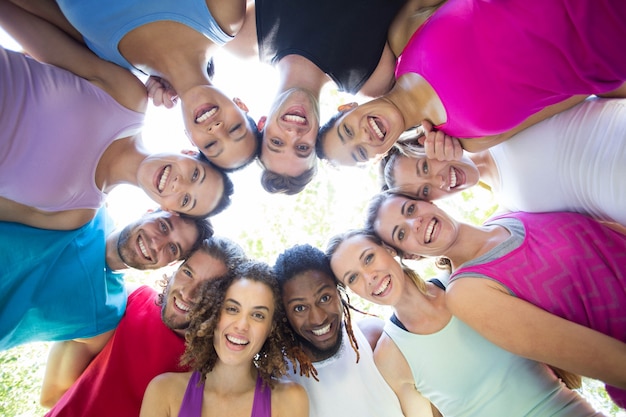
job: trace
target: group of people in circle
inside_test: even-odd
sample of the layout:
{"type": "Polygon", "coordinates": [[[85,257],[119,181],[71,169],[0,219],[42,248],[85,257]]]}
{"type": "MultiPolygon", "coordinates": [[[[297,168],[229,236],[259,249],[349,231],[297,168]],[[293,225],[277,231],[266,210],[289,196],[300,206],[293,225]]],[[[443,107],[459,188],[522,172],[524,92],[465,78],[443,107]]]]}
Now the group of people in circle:
{"type": "Polygon", "coordinates": [[[603,381],[614,404],[626,408],[626,189],[626,74],[626,4],[615,0],[360,0],[302,2],[293,0],[119,1],[104,5],[94,0],[0,0],[0,26],[24,48],[24,53],[0,48],[0,216],[6,299],[0,327],[1,350],[36,340],[58,341],[51,351],[41,398],[53,417],[81,411],[92,416],[103,406],[108,414],[141,415],[326,416],[330,415],[415,416],[533,415],[600,416],[577,392],[581,375],[603,381]],[[255,161],[264,167],[260,183],[268,193],[299,194],[315,176],[319,162],[341,167],[378,163],[381,187],[363,214],[363,227],[329,236],[326,251],[303,244],[285,250],[272,266],[247,258],[238,244],[215,235],[209,218],[227,209],[235,189],[229,175],[255,161]],[[243,98],[228,98],[213,81],[215,53],[220,47],[241,58],[256,58],[276,68],[279,88],[266,115],[254,121],[243,98]],[[149,152],[140,135],[148,105],[179,106],[186,133],[195,150],[155,154],[149,152]],[[433,202],[479,184],[489,187],[505,210],[480,225],[459,222],[433,202]],[[159,210],[111,234],[104,206],[108,192],[122,183],[138,186],[157,204],[159,210]],[[160,294],[150,288],[127,289],[119,269],[155,269],[182,260],[160,294]],[[336,115],[320,123],[320,93],[328,82],[367,101],[341,105],[336,115]],[[391,318],[351,321],[350,294],[393,309],[391,318]],[[424,280],[403,261],[437,258],[442,275],[424,280]],[[66,314],[70,298],[82,305],[80,313],[66,314]],[[150,344],[163,344],[160,352],[145,353],[150,344]],[[120,383],[125,372],[138,378],[120,383]],[[110,405],[122,391],[125,399],[110,405]]]}

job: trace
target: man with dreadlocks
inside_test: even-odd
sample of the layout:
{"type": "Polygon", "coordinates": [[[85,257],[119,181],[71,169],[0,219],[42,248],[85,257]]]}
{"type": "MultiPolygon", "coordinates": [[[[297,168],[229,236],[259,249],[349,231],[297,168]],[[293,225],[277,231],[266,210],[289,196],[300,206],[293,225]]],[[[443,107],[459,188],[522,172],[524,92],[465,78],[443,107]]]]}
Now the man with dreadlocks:
{"type": "Polygon", "coordinates": [[[382,330],[382,320],[372,317],[361,319],[354,328],[351,323],[350,306],[346,293],[338,287],[328,261],[322,251],[309,245],[296,245],[278,256],[274,268],[288,320],[304,351],[311,359],[317,371],[317,379],[299,375],[295,371],[286,377],[302,385],[308,393],[310,417],[318,417],[336,415],[356,415],[364,417],[388,417],[403,416],[399,401],[377,369],[373,359],[372,351],[382,330]]]}

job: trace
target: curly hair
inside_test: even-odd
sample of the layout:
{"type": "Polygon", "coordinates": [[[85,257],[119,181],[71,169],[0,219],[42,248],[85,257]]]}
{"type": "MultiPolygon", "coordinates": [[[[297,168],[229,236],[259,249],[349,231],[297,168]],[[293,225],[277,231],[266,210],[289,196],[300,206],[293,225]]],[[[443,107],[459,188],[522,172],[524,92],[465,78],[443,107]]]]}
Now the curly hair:
{"type": "Polygon", "coordinates": [[[199,372],[203,379],[210,373],[219,359],[213,343],[214,333],[219,321],[227,291],[234,282],[244,279],[262,283],[271,289],[275,306],[272,329],[261,349],[255,357],[254,362],[258,372],[266,385],[273,386],[276,379],[287,373],[287,358],[300,365],[301,373],[308,375],[317,374],[311,362],[298,345],[293,334],[289,329],[282,304],[276,280],[269,266],[262,262],[253,260],[249,260],[237,266],[235,270],[218,279],[209,281],[204,284],[201,291],[201,300],[190,313],[190,325],[186,334],[186,349],[181,359],[181,365],[189,365],[191,369],[199,372]]]}
{"type": "Polygon", "coordinates": [[[351,345],[356,354],[356,361],[358,362],[360,358],[358,343],[354,335],[351,317],[351,309],[363,314],[370,315],[362,311],[351,305],[348,293],[333,273],[331,269],[329,260],[322,251],[308,244],[296,245],[286,250],[278,256],[273,268],[281,294],[282,294],[285,284],[296,276],[308,271],[319,271],[326,275],[334,281],[338,291],[342,306],[343,312],[343,320],[349,339],[351,345]]]}
{"type": "MultiPolygon", "coordinates": [[[[247,260],[246,254],[241,246],[228,238],[217,236],[213,236],[209,238],[202,240],[195,250],[201,251],[222,262],[226,267],[228,271],[233,271],[237,265],[247,260]]],[[[166,299],[167,286],[170,279],[167,275],[163,275],[162,279],[156,283],[162,288],[162,292],[158,294],[157,305],[162,306],[166,299]]],[[[188,259],[195,251],[189,254],[185,259],[188,259]]]]}

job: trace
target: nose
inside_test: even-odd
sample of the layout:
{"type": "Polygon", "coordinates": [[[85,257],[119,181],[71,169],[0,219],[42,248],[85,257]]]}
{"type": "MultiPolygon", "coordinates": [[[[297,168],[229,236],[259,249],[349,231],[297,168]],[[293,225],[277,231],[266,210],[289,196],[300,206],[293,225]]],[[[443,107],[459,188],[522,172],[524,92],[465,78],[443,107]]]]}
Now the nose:
{"type": "Polygon", "coordinates": [[[208,128],[208,132],[215,132],[219,130],[223,126],[223,122],[222,121],[218,121],[214,123],[209,125],[208,128]]]}
{"type": "Polygon", "coordinates": [[[414,218],[409,220],[410,229],[416,232],[420,227],[422,222],[422,217],[420,216],[418,216],[414,218]]]}
{"type": "Polygon", "coordinates": [[[235,324],[235,328],[240,331],[244,331],[248,330],[249,325],[247,316],[242,314],[235,324]]]}
{"type": "Polygon", "coordinates": [[[180,191],[185,191],[186,186],[187,186],[189,181],[187,179],[180,175],[176,175],[176,176],[171,183],[171,190],[174,194],[180,191]]]}
{"type": "Polygon", "coordinates": [[[327,315],[326,315],[324,310],[320,308],[314,307],[310,309],[310,313],[309,318],[311,324],[316,325],[323,323],[325,320],[327,315]]]}

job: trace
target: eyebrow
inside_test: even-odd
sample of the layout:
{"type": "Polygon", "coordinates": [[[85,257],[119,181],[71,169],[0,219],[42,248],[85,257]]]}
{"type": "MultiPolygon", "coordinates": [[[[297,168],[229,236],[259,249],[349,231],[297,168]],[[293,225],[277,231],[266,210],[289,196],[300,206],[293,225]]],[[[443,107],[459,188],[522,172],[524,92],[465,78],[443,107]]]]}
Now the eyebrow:
{"type": "MultiPolygon", "coordinates": [[[[266,306],[261,305],[259,306],[253,306],[252,309],[263,310],[269,312],[270,309],[266,306]]],[[[230,302],[237,305],[239,307],[243,306],[236,300],[231,298],[224,300],[224,303],[229,302],[230,302]]]]}

